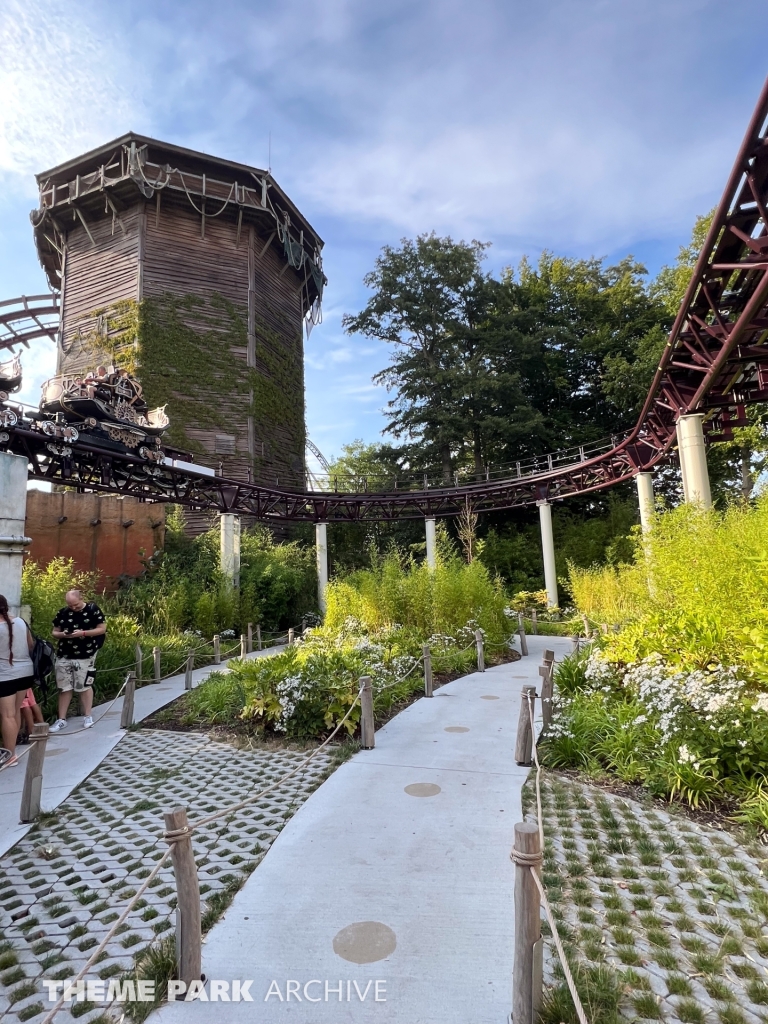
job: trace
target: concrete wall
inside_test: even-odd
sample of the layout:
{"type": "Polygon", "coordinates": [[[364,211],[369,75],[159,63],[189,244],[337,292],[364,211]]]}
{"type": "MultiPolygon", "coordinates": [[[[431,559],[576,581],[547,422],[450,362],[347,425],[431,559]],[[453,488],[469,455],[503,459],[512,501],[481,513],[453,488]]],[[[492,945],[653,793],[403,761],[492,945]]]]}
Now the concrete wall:
{"type": "Polygon", "coordinates": [[[142,503],[135,498],[93,494],[81,494],[71,491],[49,492],[30,490],[27,497],[26,534],[33,539],[27,557],[40,564],[46,564],[56,557],[72,558],[79,570],[98,571],[102,574],[101,584],[109,590],[114,590],[119,576],[138,576],[143,570],[142,560],[149,557],[163,546],[165,526],[165,510],[163,505],[142,503]]]}

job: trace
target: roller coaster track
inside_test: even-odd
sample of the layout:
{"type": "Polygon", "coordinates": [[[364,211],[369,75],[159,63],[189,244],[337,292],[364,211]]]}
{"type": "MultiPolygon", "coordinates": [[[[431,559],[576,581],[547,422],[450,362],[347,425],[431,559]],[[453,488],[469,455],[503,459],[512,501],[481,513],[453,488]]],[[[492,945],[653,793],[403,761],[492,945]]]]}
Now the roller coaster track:
{"type": "MultiPolygon", "coordinates": [[[[727,438],[734,426],[744,425],[746,405],[768,400],[768,141],[768,84],[766,80],[635,428],[623,436],[589,451],[582,449],[540,457],[508,476],[455,487],[442,486],[377,493],[350,493],[321,490],[296,492],[210,475],[210,471],[174,462],[170,450],[164,464],[150,465],[133,455],[81,443],[61,444],[43,436],[23,420],[0,433],[0,447],[28,457],[31,477],[89,490],[108,491],[214,511],[231,511],[263,520],[352,521],[444,516],[460,513],[468,501],[476,512],[502,509],[598,491],[627,480],[669,458],[675,441],[677,421],[681,415],[701,412],[709,439],[727,438]]],[[[50,315],[53,304],[50,296],[0,305],[0,348],[55,330],[34,323],[44,314],[18,305],[48,298],[50,315]],[[10,313],[14,308],[21,316],[17,322],[10,313]]]]}
{"type": "Polygon", "coordinates": [[[29,341],[37,338],[46,337],[55,342],[58,333],[60,313],[58,295],[50,294],[27,296],[0,302],[0,349],[15,350],[15,346],[20,344],[29,347],[29,341]]]}

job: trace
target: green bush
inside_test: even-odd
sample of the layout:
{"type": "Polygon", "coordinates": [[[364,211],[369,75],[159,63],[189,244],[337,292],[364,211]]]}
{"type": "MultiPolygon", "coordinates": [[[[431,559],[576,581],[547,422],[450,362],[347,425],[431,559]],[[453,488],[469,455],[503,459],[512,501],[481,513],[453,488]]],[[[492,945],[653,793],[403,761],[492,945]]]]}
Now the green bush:
{"type": "Polygon", "coordinates": [[[555,672],[556,694],[553,722],[543,747],[546,762],[554,768],[576,767],[590,771],[606,770],[627,783],[641,783],[653,793],[697,807],[727,796],[741,800],[740,819],[758,824],[768,820],[768,697],[738,675],[736,670],[712,665],[705,670],[678,669],[657,656],[629,665],[609,661],[611,640],[602,649],[564,659],[555,672]]]}
{"type": "Polygon", "coordinates": [[[570,584],[578,609],[595,622],[619,624],[622,630],[606,640],[606,654],[614,662],[636,662],[652,654],[660,654],[669,663],[695,669],[714,664],[739,667],[752,679],[768,685],[768,494],[751,505],[734,505],[722,512],[686,504],[656,517],[653,528],[637,547],[635,560],[628,565],[583,570],[570,566],[570,584]]]}
{"type": "Polygon", "coordinates": [[[258,733],[275,733],[298,739],[318,738],[335,728],[355,705],[344,726],[351,735],[359,723],[360,707],[355,702],[361,675],[372,678],[375,714],[382,715],[423,687],[423,673],[417,662],[425,643],[429,643],[436,672],[467,672],[475,666],[474,630],[483,629],[488,645],[488,662],[502,648],[509,633],[503,591],[480,563],[467,564],[450,552],[445,553],[434,572],[393,551],[368,570],[360,570],[329,585],[327,618],[322,628],[309,630],[296,645],[273,657],[234,664],[227,675],[214,675],[184,698],[185,723],[192,725],[227,723],[258,733]]]}
{"type": "Polygon", "coordinates": [[[316,572],[314,551],[295,542],[276,544],[267,528],[257,526],[242,533],[241,540],[240,590],[235,592],[221,573],[219,566],[219,531],[215,528],[193,539],[185,535],[183,516],[174,511],[168,516],[165,550],[149,562],[144,576],[125,585],[115,596],[115,605],[138,620],[146,628],[157,633],[189,629],[208,637],[228,629],[242,631],[248,622],[261,623],[264,629],[277,630],[295,626],[305,614],[316,610],[316,572]]]}
{"type": "Polygon", "coordinates": [[[579,610],[594,622],[615,624],[619,630],[600,636],[599,647],[589,658],[569,659],[558,668],[556,714],[547,745],[547,757],[554,766],[572,765],[610,771],[627,782],[640,782],[654,793],[699,807],[725,797],[738,799],[738,820],[768,826],[768,520],[768,494],[752,504],[738,504],[721,511],[686,505],[655,517],[652,530],[638,541],[633,562],[615,567],[584,569],[570,566],[571,588],[579,610]]]}
{"type": "MultiPolygon", "coordinates": [[[[320,629],[310,630],[295,645],[272,657],[233,663],[228,674],[215,673],[184,698],[184,723],[190,725],[230,724],[257,734],[279,734],[296,740],[322,737],[340,723],[355,702],[361,677],[368,674],[372,680],[375,714],[386,714],[390,708],[423,688],[423,671],[414,663],[420,654],[423,637],[406,627],[369,633],[359,622],[348,617],[340,630],[320,629]]],[[[475,650],[463,651],[454,644],[444,643],[435,650],[434,666],[437,671],[469,671],[475,665],[475,650]]],[[[358,702],[345,722],[344,727],[351,736],[359,724],[360,710],[358,702]]]]}
{"type": "MultiPolygon", "coordinates": [[[[80,588],[89,600],[97,600],[107,616],[108,626],[105,642],[97,657],[95,691],[97,702],[112,697],[124,681],[127,670],[135,664],[135,646],[140,643],[144,659],[143,672],[145,679],[152,676],[152,650],[159,647],[162,676],[182,669],[188,652],[218,633],[222,636],[222,647],[233,647],[249,622],[260,623],[266,632],[297,625],[303,615],[314,610],[316,599],[316,575],[314,552],[295,543],[275,544],[268,530],[260,527],[244,532],[241,539],[241,588],[235,592],[219,571],[219,535],[216,529],[193,539],[185,535],[182,513],[171,510],[168,519],[166,550],[148,562],[144,576],[128,582],[112,596],[99,593],[99,574],[78,572],[71,559],[56,558],[43,567],[31,561],[24,565],[22,601],[31,607],[31,628],[39,635],[51,639],[52,619],[63,605],[66,590],[80,588]]],[[[195,654],[196,665],[210,663],[210,648],[195,654]]]]}
{"type": "Polygon", "coordinates": [[[343,580],[331,581],[328,590],[328,604],[325,622],[329,630],[339,629],[350,615],[371,631],[405,624],[425,635],[451,635],[470,624],[482,629],[489,642],[500,643],[510,631],[505,613],[507,601],[500,581],[492,577],[480,560],[468,564],[450,551],[444,552],[434,570],[394,550],[376,562],[372,569],[353,572],[343,580]]]}

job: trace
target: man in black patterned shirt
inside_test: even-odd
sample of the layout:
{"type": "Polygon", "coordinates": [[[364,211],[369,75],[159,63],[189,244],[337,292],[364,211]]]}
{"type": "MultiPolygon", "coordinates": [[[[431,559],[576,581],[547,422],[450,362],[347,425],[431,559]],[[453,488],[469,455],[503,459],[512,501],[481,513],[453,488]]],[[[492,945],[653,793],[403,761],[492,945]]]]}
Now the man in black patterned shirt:
{"type": "Polygon", "coordinates": [[[51,732],[60,731],[67,726],[66,716],[73,690],[78,694],[84,718],[83,728],[91,728],[94,724],[91,714],[93,698],[92,686],[96,654],[103,644],[106,631],[106,622],[102,610],[93,602],[85,602],[79,590],[71,590],[66,595],[66,607],[58,612],[53,622],[53,635],[58,641],[56,669],[56,679],[58,690],[58,719],[51,727],[51,732]]]}

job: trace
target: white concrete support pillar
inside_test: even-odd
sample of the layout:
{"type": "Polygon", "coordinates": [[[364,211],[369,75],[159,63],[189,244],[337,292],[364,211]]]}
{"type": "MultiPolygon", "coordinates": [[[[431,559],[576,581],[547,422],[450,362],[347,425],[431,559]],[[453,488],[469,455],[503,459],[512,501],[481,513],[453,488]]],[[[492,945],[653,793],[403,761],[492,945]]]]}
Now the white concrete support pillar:
{"type": "Polygon", "coordinates": [[[220,561],[222,574],[229,580],[233,587],[239,588],[240,582],[240,548],[241,526],[240,517],[232,513],[225,513],[220,516],[220,561]]]}
{"type": "Polygon", "coordinates": [[[536,503],[539,508],[545,583],[545,588],[547,592],[547,603],[549,607],[556,607],[558,603],[558,596],[555,557],[552,523],[551,506],[547,500],[536,503]]]}
{"type": "Polygon", "coordinates": [[[318,593],[318,607],[321,615],[325,616],[327,608],[328,562],[327,523],[316,523],[315,529],[316,535],[316,546],[318,593]]]}
{"type": "Polygon", "coordinates": [[[641,527],[643,533],[647,533],[650,530],[653,519],[655,508],[653,485],[653,475],[649,472],[641,472],[636,475],[636,481],[641,527]]]}
{"type": "Polygon", "coordinates": [[[0,591],[7,599],[11,614],[18,615],[21,609],[21,587],[23,554],[25,547],[32,542],[25,534],[25,528],[28,470],[27,458],[7,453],[0,453],[0,591]]]}
{"type": "Polygon", "coordinates": [[[676,428],[685,502],[698,503],[708,509],[712,504],[703,431],[703,414],[698,413],[680,416],[676,428]]]}
{"type": "Polygon", "coordinates": [[[429,568],[433,570],[436,566],[436,520],[433,518],[427,518],[425,521],[426,545],[426,561],[429,568]]]}

